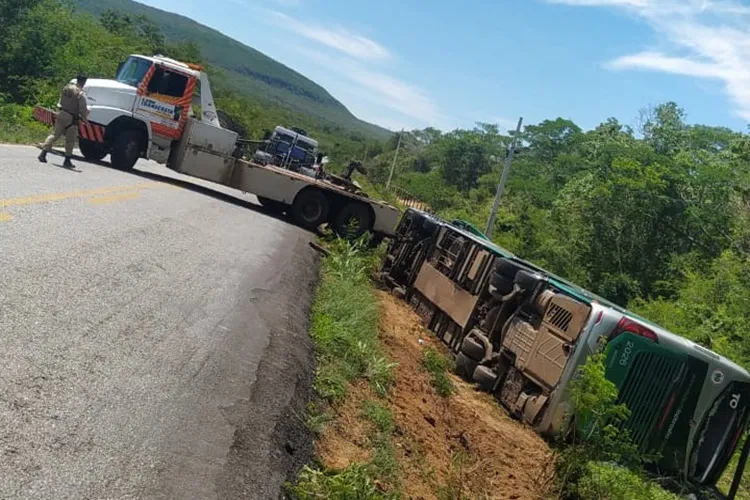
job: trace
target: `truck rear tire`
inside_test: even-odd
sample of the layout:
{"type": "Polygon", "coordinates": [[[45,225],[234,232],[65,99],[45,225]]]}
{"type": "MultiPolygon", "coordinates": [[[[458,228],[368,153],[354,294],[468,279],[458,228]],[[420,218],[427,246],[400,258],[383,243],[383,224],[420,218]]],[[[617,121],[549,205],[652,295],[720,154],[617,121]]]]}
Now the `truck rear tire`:
{"type": "Polygon", "coordinates": [[[108,152],[102,143],[97,142],[85,139],[79,138],[79,148],[84,158],[90,161],[101,161],[108,153],[108,152]]]}
{"type": "Polygon", "coordinates": [[[141,134],[137,131],[132,129],[123,131],[115,138],[111,154],[112,164],[115,168],[123,170],[129,170],[133,168],[140,156],[141,146],[141,134]]]}
{"type": "Polygon", "coordinates": [[[311,230],[315,229],[328,220],[329,204],[327,197],[320,191],[313,189],[307,189],[299,193],[295,199],[292,206],[292,216],[295,222],[301,226],[311,230]]]}
{"type": "Polygon", "coordinates": [[[348,239],[357,239],[371,229],[373,222],[369,207],[363,203],[355,202],[350,202],[340,209],[335,218],[333,225],[334,232],[340,237],[348,239]]]}

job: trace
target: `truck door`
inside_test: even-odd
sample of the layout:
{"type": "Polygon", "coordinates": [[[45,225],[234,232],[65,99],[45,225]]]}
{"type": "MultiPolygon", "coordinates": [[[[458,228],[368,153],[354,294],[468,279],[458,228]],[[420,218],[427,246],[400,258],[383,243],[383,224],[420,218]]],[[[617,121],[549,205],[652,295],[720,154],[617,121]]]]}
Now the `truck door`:
{"type": "Polygon", "coordinates": [[[151,67],[138,88],[134,114],[150,122],[153,134],[169,139],[176,140],[181,137],[189,112],[196,83],[195,77],[155,63],[151,67]]]}

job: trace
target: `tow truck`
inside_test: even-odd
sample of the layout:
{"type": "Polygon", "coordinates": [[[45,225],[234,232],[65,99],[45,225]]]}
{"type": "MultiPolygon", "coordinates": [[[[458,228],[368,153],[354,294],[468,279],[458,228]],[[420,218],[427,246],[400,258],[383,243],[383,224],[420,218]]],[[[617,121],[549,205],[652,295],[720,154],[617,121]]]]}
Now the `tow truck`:
{"type": "MultiPolygon", "coordinates": [[[[222,127],[211,90],[208,75],[203,67],[158,55],[146,56],[134,54],[120,64],[114,79],[89,79],[84,88],[89,110],[89,122],[79,124],[79,146],[82,154],[87,160],[100,161],[109,153],[113,167],[124,170],[131,170],[140,158],[150,159],[182,174],[206,180],[256,195],[262,205],[270,209],[289,213],[298,225],[311,230],[327,223],[341,237],[356,238],[367,232],[374,233],[376,240],[393,235],[400,212],[387,202],[371,200],[352,182],[328,175],[309,175],[272,164],[263,164],[243,158],[242,138],[235,132],[222,127]]],[[[34,111],[35,118],[52,126],[58,114],[55,110],[37,106],[34,111]]]]}

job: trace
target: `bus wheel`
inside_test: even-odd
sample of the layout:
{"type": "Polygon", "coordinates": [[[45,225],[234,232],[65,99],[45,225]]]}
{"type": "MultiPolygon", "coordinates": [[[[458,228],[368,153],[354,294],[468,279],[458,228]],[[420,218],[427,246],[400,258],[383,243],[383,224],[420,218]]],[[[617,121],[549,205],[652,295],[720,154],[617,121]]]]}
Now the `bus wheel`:
{"type": "Polygon", "coordinates": [[[473,373],[473,381],[478,384],[481,390],[491,393],[493,391],[494,385],[497,379],[497,376],[493,370],[489,367],[480,365],[476,367],[473,373]]]}
{"type": "Polygon", "coordinates": [[[324,194],[317,190],[312,190],[308,189],[299,193],[295,199],[292,206],[292,216],[296,223],[308,229],[315,229],[326,221],[328,217],[329,208],[329,204],[328,200],[324,194]]]}
{"type": "Polygon", "coordinates": [[[490,285],[494,288],[496,293],[502,296],[508,295],[513,289],[514,284],[513,279],[501,274],[494,272],[491,276],[490,281],[490,285]]]}
{"type": "Polygon", "coordinates": [[[456,357],[455,364],[455,373],[468,382],[472,381],[473,374],[478,364],[477,362],[471,359],[461,352],[460,351],[456,357]]]}
{"type": "Polygon", "coordinates": [[[359,202],[347,203],[337,214],[333,223],[333,228],[336,234],[340,237],[348,239],[356,239],[371,229],[373,222],[369,207],[359,202]]]}
{"type": "Polygon", "coordinates": [[[485,356],[485,349],[484,345],[468,336],[463,340],[460,351],[466,356],[471,359],[477,362],[481,361],[485,356]]]}

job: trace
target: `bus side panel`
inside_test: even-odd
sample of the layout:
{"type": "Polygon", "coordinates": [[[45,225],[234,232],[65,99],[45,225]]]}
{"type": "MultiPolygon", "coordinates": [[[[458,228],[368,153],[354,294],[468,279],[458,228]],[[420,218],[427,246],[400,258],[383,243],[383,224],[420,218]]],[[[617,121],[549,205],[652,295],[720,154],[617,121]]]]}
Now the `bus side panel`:
{"type": "Polygon", "coordinates": [[[422,296],[444,312],[462,328],[466,327],[475,308],[478,298],[463,290],[429,263],[424,263],[415,282],[414,288],[422,294],[422,296]]]}

